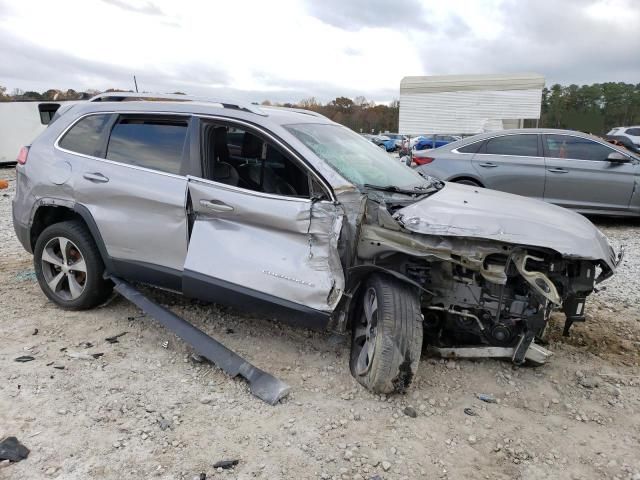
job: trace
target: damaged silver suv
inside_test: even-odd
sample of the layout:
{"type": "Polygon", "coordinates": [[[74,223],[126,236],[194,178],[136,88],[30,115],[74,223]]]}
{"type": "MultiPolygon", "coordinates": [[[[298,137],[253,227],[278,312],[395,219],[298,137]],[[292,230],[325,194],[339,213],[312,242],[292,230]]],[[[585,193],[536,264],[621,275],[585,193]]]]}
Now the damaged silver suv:
{"type": "Polygon", "coordinates": [[[308,327],[352,331],[351,372],[360,383],[376,392],[404,391],[417,371],[423,342],[449,356],[509,356],[515,363],[544,361],[546,353],[534,341],[542,335],[552,310],[563,310],[567,324],[584,320],[585,300],[596,284],[613,274],[620,259],[601,232],[579,214],[538,201],[494,191],[438,181],[401,165],[361,136],[311,111],[193,100],[188,97],[110,93],[67,107],[19,157],[13,213],[15,230],[26,251],[33,252],[37,278],[44,293],[63,309],[88,309],[103,303],[113,290],[110,275],[181,292],[188,297],[249,308],[308,327]]]}

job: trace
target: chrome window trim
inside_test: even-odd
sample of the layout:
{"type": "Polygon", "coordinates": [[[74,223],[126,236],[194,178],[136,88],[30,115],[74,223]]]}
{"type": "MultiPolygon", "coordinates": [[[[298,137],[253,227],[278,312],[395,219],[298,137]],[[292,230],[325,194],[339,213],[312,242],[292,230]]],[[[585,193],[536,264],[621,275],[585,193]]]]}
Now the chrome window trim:
{"type": "Polygon", "coordinates": [[[66,133],[80,121],[88,116],[97,115],[125,114],[156,115],[190,117],[195,117],[237,123],[259,131],[273,142],[292,156],[319,182],[330,196],[330,202],[334,203],[337,201],[333,191],[329,184],[312,170],[307,165],[296,152],[284,145],[266,130],[249,122],[225,116],[171,112],[124,110],[105,110],[90,112],[82,115],[69,124],[58,136],[54,144],[54,148],[65,153],[114,165],[122,166],[136,170],[148,172],[173,178],[188,180],[190,178],[235,191],[256,196],[306,202],[311,203],[310,199],[270,194],[232,186],[226,184],[188,175],[180,175],[140,166],[115,161],[76,152],[61,147],[59,143],[66,133]]]}
{"type": "Polygon", "coordinates": [[[186,176],[140,166],[120,162],[81,153],[66,149],[60,146],[59,143],[66,133],[80,121],[88,116],[97,115],[110,115],[115,113],[130,114],[138,114],[163,115],[169,115],[187,117],[192,115],[181,113],[161,112],[117,111],[102,111],[98,112],[90,112],[79,117],[63,130],[54,143],[54,148],[65,153],[109,164],[121,166],[137,170],[148,172],[173,178],[182,179],[186,180],[186,176]]]}

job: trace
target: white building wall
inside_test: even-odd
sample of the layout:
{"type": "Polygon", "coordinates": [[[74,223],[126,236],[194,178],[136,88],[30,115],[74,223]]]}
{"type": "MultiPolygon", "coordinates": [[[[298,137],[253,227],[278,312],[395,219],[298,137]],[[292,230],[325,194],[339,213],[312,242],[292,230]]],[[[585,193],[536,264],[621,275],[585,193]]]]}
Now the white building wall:
{"type": "Polygon", "coordinates": [[[537,75],[526,75],[492,76],[477,75],[473,76],[428,77],[405,77],[401,84],[400,96],[399,133],[411,135],[424,134],[472,134],[495,129],[505,128],[504,124],[512,125],[513,121],[540,117],[542,89],[544,85],[544,78],[537,75]]]}

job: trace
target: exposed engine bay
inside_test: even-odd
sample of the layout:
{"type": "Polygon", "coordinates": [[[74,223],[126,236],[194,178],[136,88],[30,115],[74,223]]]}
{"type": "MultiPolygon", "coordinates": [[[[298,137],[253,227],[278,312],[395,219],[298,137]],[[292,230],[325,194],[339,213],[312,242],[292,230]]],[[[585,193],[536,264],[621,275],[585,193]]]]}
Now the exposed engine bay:
{"type": "Polygon", "coordinates": [[[564,334],[568,336],[571,324],[585,320],[585,300],[593,291],[596,283],[606,278],[612,273],[606,264],[597,260],[567,257],[547,248],[514,244],[484,239],[417,234],[404,228],[411,220],[394,213],[399,210],[398,206],[369,199],[365,216],[361,224],[355,270],[373,268],[395,273],[411,281],[421,293],[421,302],[425,343],[448,352],[447,356],[509,356],[515,364],[522,364],[527,357],[527,352],[537,338],[541,342],[549,317],[554,310],[561,310],[566,316],[564,334]],[[463,350],[454,350],[473,346],[473,354],[465,355],[463,350]]]}
{"type": "MultiPolygon", "coordinates": [[[[551,312],[556,308],[562,308],[567,316],[566,333],[573,321],[583,321],[585,300],[593,289],[595,268],[590,262],[580,261],[547,260],[542,256],[531,255],[528,251],[515,248],[507,255],[491,255],[486,258],[485,265],[490,272],[504,275],[488,276],[451,262],[432,262],[427,273],[422,270],[422,285],[432,293],[423,295],[425,338],[437,346],[466,345],[489,345],[503,347],[514,347],[513,362],[522,364],[528,347],[535,338],[542,338],[551,312]]],[[[421,269],[410,266],[407,273],[410,277],[421,269]]]]}

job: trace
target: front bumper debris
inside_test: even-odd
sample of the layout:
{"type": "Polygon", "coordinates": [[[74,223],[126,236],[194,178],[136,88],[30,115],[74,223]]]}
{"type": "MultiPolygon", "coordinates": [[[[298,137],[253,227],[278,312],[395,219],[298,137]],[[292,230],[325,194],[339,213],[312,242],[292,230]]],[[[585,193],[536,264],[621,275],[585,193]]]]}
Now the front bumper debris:
{"type": "Polygon", "coordinates": [[[233,378],[240,375],[248,381],[251,393],[269,404],[274,405],[289,393],[290,387],[280,380],[256,367],[196,327],[167,309],[159,305],[146,297],[127,282],[115,276],[108,276],[115,283],[115,290],[147,314],[153,317],[165,327],[188,343],[201,355],[216,365],[233,378]]]}
{"type": "MultiPolygon", "coordinates": [[[[430,351],[444,358],[454,359],[457,358],[509,358],[513,359],[516,353],[516,349],[512,347],[499,347],[489,346],[487,347],[457,347],[453,348],[445,347],[429,347],[430,351]]],[[[538,365],[544,364],[551,357],[552,352],[532,342],[529,346],[525,354],[524,359],[538,365]]]]}

